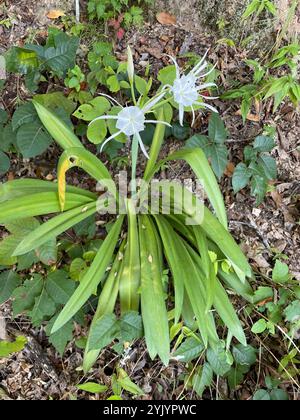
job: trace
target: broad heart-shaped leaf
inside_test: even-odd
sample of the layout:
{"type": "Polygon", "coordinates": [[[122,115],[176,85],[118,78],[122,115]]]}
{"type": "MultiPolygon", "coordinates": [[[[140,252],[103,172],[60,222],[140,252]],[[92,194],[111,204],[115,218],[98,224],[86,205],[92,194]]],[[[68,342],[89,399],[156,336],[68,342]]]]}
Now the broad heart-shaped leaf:
{"type": "Polygon", "coordinates": [[[47,325],[45,331],[49,338],[49,342],[52,344],[59,353],[62,356],[67,345],[71,340],[72,342],[73,336],[74,323],[72,320],[68,322],[65,326],[55,333],[51,335],[51,330],[54,323],[57,318],[57,316],[56,316],[50,320],[47,325]]]}
{"type": "Polygon", "coordinates": [[[228,149],[224,143],[219,143],[212,140],[208,137],[201,135],[196,135],[189,139],[186,143],[186,148],[191,148],[200,147],[204,151],[207,158],[211,160],[211,164],[215,174],[220,179],[224,173],[225,170],[228,163],[228,149]]]}
{"type": "Polygon", "coordinates": [[[50,48],[45,47],[43,54],[40,58],[43,59],[43,64],[46,68],[50,68],[54,72],[60,77],[65,76],[67,70],[75,66],[75,58],[79,43],[79,39],[76,37],[70,37],[63,32],[61,32],[53,36],[53,46],[49,47],[50,48]]]}
{"type": "Polygon", "coordinates": [[[261,165],[265,174],[266,178],[269,180],[273,180],[277,178],[277,167],[276,160],[271,156],[265,155],[261,155],[258,159],[258,165],[261,165]]]}
{"type": "Polygon", "coordinates": [[[113,314],[105,314],[95,322],[91,331],[89,338],[89,346],[90,350],[96,350],[101,349],[111,343],[118,334],[119,332],[119,324],[115,315],[113,314]]]}
{"type": "Polygon", "coordinates": [[[87,218],[96,212],[96,203],[92,202],[84,206],[80,206],[57,216],[43,224],[36,229],[26,237],[26,239],[21,242],[13,254],[17,255],[23,255],[40,246],[59,235],[86,218],[87,218]]]}
{"type": "Polygon", "coordinates": [[[282,261],[277,260],[275,266],[273,270],[272,276],[272,280],[277,283],[283,284],[289,281],[289,268],[287,264],[280,262],[282,261]]]}
{"type": "MultiPolygon", "coordinates": [[[[12,221],[26,218],[34,216],[40,216],[60,212],[60,206],[57,192],[41,192],[37,194],[30,194],[7,201],[1,204],[0,223],[5,224],[12,221]]],[[[70,193],[66,193],[66,203],[65,207],[67,211],[92,202],[90,198],[81,195],[70,193]]]]}
{"type": "Polygon", "coordinates": [[[209,139],[215,143],[220,144],[224,144],[224,142],[228,136],[228,133],[225,126],[223,121],[219,114],[215,113],[212,113],[209,121],[209,125],[208,129],[209,139]]]}
{"type": "Polygon", "coordinates": [[[254,149],[261,153],[264,152],[268,152],[272,151],[275,146],[275,142],[274,142],[273,138],[265,136],[258,136],[255,140],[253,145],[254,149]]]}
{"type": "Polygon", "coordinates": [[[243,163],[241,163],[236,166],[233,176],[232,181],[233,188],[235,193],[239,192],[241,190],[247,186],[250,181],[252,174],[251,170],[243,163]]]}
{"type": "Polygon", "coordinates": [[[63,92],[52,92],[54,93],[40,94],[34,96],[34,100],[38,102],[46,108],[57,112],[58,108],[64,110],[67,115],[71,115],[74,110],[76,106],[76,104],[71,100],[64,96],[63,92]]]}
{"type": "Polygon", "coordinates": [[[178,160],[185,160],[189,164],[201,183],[202,183],[206,193],[214,209],[219,220],[227,230],[228,223],[225,206],[221,192],[216,179],[204,153],[199,147],[195,149],[186,149],[176,152],[168,157],[165,161],[178,160]]]}
{"type": "Polygon", "coordinates": [[[0,149],[0,175],[3,174],[4,174],[9,171],[10,165],[10,160],[8,156],[3,152],[0,149]]]}
{"type": "MultiPolygon", "coordinates": [[[[34,179],[20,179],[18,180],[10,181],[0,185],[0,203],[14,199],[18,197],[25,197],[28,195],[47,192],[57,192],[57,184],[53,182],[45,181],[34,179]]],[[[77,187],[67,186],[67,192],[77,194],[86,197],[90,198],[92,202],[92,200],[96,200],[97,196],[93,193],[83,189],[77,187]]],[[[3,208],[1,205],[1,210],[3,208]]]]}
{"type": "Polygon", "coordinates": [[[88,126],[87,133],[88,140],[92,143],[97,145],[103,142],[107,135],[107,125],[105,121],[103,120],[97,120],[88,126]]]}
{"type": "Polygon", "coordinates": [[[52,138],[65,150],[72,147],[83,147],[82,144],[78,138],[68,126],[59,118],[52,112],[46,108],[41,104],[37,100],[32,101],[34,106],[43,125],[46,129],[52,138]]]}
{"type": "Polygon", "coordinates": [[[104,115],[111,107],[111,106],[108,100],[104,97],[98,97],[96,98],[95,98],[87,104],[82,105],[75,111],[73,115],[77,118],[89,122],[95,119],[100,116],[104,115]]]}
{"type": "Polygon", "coordinates": [[[0,134],[0,149],[4,152],[9,152],[14,149],[13,148],[17,149],[16,138],[16,132],[13,131],[12,124],[10,123],[3,128],[0,124],[1,133],[0,134]]]}
{"type": "Polygon", "coordinates": [[[120,232],[124,221],[124,217],[120,216],[108,234],[96,256],[89,270],[81,281],[79,286],[74,293],[60,314],[53,327],[52,333],[56,332],[70,320],[86,302],[96,289],[100,282],[101,282],[109,264],[118,241],[120,232]]]}
{"type": "Polygon", "coordinates": [[[43,320],[50,317],[51,316],[53,316],[56,310],[56,307],[54,302],[50,297],[45,287],[43,284],[43,288],[40,295],[35,298],[35,302],[33,307],[32,310],[27,314],[31,317],[31,321],[34,326],[39,326],[42,324],[43,320]]]}
{"type": "Polygon", "coordinates": [[[49,146],[52,142],[52,138],[48,134],[38,120],[34,122],[25,124],[20,127],[17,133],[17,145],[24,158],[31,158],[39,155],[46,151],[49,146]]]}
{"type": "Polygon", "coordinates": [[[192,361],[199,357],[204,350],[204,346],[200,338],[198,340],[194,337],[188,337],[180,347],[172,354],[172,358],[174,358],[179,361],[185,363],[191,362],[192,361]]]}
{"type": "Polygon", "coordinates": [[[15,131],[22,126],[22,125],[31,123],[39,121],[38,120],[38,116],[34,107],[32,103],[29,102],[17,108],[12,118],[12,126],[14,131],[15,131]]]}
{"type": "Polygon", "coordinates": [[[32,308],[35,302],[35,298],[41,294],[43,287],[44,282],[42,276],[38,275],[34,275],[32,279],[26,280],[23,285],[19,287],[14,291],[12,296],[14,300],[13,301],[13,312],[14,316],[23,313],[23,312],[32,308]]]}
{"type": "Polygon", "coordinates": [[[139,216],[139,223],[140,252],[141,264],[141,306],[147,347],[151,358],[154,359],[157,354],[164,364],[168,366],[170,354],[170,347],[168,319],[163,287],[162,282],[162,259],[160,253],[161,252],[154,229],[156,229],[151,219],[147,216],[139,216]]]}
{"type": "Polygon", "coordinates": [[[13,292],[17,287],[20,284],[21,280],[18,274],[12,270],[8,270],[3,272],[0,275],[0,305],[6,301],[10,298],[13,292]]]}
{"type": "Polygon", "coordinates": [[[215,374],[219,376],[223,376],[227,373],[228,373],[232,365],[228,363],[228,360],[227,355],[225,350],[220,343],[213,348],[209,348],[207,351],[207,360],[209,363],[215,374]]]}
{"type": "Polygon", "coordinates": [[[68,276],[66,272],[62,270],[58,270],[49,274],[46,280],[46,289],[49,295],[53,300],[57,304],[63,305],[67,303],[68,299],[72,296],[76,288],[76,284],[68,278],[68,276]]]}

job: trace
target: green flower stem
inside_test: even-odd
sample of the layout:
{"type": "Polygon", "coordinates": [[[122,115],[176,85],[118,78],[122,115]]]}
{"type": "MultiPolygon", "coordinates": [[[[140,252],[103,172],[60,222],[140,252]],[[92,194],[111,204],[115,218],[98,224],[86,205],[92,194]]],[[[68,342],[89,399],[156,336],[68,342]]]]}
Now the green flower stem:
{"type": "Polygon", "coordinates": [[[137,163],[138,157],[139,143],[138,136],[136,135],[134,135],[132,141],[131,156],[132,154],[132,171],[131,188],[132,198],[136,197],[137,192],[136,173],[137,163]]]}

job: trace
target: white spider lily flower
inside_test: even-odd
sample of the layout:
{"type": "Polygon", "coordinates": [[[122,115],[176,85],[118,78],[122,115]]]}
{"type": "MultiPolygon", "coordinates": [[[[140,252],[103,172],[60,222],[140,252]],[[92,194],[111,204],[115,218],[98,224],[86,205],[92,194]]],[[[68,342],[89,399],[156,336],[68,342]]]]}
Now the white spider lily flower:
{"type": "Polygon", "coordinates": [[[145,130],[146,124],[163,124],[170,127],[172,126],[165,121],[147,120],[145,115],[150,112],[152,107],[159,102],[166,93],[165,91],[159,95],[155,98],[151,100],[143,107],[136,106],[122,107],[122,110],[116,115],[106,115],[98,117],[92,121],[91,121],[90,125],[99,120],[116,120],[116,127],[118,131],[107,139],[104,142],[101,147],[101,153],[107,143],[117,137],[121,134],[125,134],[129,138],[137,136],[141,150],[148,160],[149,156],[146,150],[140,134],[142,132],[145,130]]]}
{"type": "Polygon", "coordinates": [[[203,74],[200,73],[208,66],[206,59],[208,52],[208,50],[204,56],[196,66],[192,69],[190,73],[186,75],[181,73],[181,71],[177,62],[173,57],[169,56],[176,68],[176,78],[172,86],[169,87],[173,95],[174,101],[179,105],[179,120],[181,125],[183,126],[185,108],[191,107],[193,115],[193,120],[192,125],[194,125],[195,119],[195,113],[194,106],[202,106],[214,112],[218,113],[217,109],[201,100],[200,97],[207,100],[218,99],[215,97],[208,97],[201,94],[200,92],[211,87],[216,87],[216,84],[210,83],[198,84],[199,80],[204,78],[210,74],[214,70],[215,66],[209,71],[203,74]]]}

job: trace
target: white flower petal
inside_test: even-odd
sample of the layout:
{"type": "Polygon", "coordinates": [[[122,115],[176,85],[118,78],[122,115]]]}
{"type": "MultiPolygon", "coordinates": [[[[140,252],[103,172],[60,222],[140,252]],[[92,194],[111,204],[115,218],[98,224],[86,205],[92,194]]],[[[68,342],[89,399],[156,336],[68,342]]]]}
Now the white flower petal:
{"type": "Polygon", "coordinates": [[[151,159],[150,158],[146,150],[143,142],[141,137],[139,133],[136,133],[136,135],[137,135],[140,147],[143,153],[147,159],[151,159]]]}
{"type": "Polygon", "coordinates": [[[107,143],[117,137],[121,134],[122,134],[122,131],[120,131],[114,134],[104,141],[104,142],[101,146],[100,153],[102,153],[103,149],[107,143]]]}
{"type": "Polygon", "coordinates": [[[181,126],[183,126],[184,118],[184,107],[183,105],[179,105],[179,121],[181,126]]]}
{"type": "Polygon", "coordinates": [[[196,102],[196,105],[198,105],[211,110],[212,111],[216,113],[219,113],[217,109],[210,105],[205,103],[196,102]]]}
{"type": "Polygon", "coordinates": [[[180,70],[179,66],[175,58],[170,55],[167,55],[172,61],[174,64],[176,68],[176,77],[179,78],[181,73],[180,70]]]}
{"type": "Polygon", "coordinates": [[[202,70],[207,66],[207,62],[206,64],[205,60],[208,54],[209,50],[208,48],[207,50],[202,58],[197,65],[193,68],[192,73],[196,74],[197,73],[201,70],[198,69],[202,68],[202,70]]]}
{"type": "Polygon", "coordinates": [[[101,116],[96,118],[89,123],[89,126],[98,120],[109,120],[109,119],[113,120],[117,120],[118,118],[117,116],[109,115],[103,115],[105,116],[101,116]]]}
{"type": "Polygon", "coordinates": [[[167,126],[172,128],[172,125],[164,121],[154,120],[146,120],[145,123],[158,124],[163,124],[167,126]]]}
{"type": "Polygon", "coordinates": [[[119,102],[109,95],[102,93],[100,93],[99,96],[101,96],[105,97],[110,100],[110,101],[114,103],[120,107],[123,108],[123,107],[119,102]]]}
{"type": "Polygon", "coordinates": [[[159,103],[162,98],[166,95],[167,91],[165,90],[159,95],[157,97],[150,100],[146,103],[142,109],[145,114],[151,111],[152,108],[158,103],[159,103]]]}

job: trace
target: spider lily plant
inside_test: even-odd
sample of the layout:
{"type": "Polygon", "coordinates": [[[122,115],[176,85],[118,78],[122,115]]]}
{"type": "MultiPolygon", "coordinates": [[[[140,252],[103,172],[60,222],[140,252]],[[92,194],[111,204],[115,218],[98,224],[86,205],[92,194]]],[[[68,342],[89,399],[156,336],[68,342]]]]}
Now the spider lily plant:
{"type": "MultiPolygon", "coordinates": [[[[51,239],[59,236],[81,221],[106,208],[107,196],[66,185],[66,174],[68,170],[79,167],[104,186],[117,202],[123,201],[125,214],[116,215],[115,222],[73,295],[62,310],[51,331],[56,332],[75,316],[82,307],[96,292],[99,296],[99,303],[92,322],[86,347],[83,366],[86,373],[93,366],[102,348],[103,338],[100,333],[108,315],[114,313],[117,304],[122,314],[132,311],[141,311],[147,347],[152,359],[158,355],[166,366],[171,358],[170,349],[169,318],[171,309],[175,323],[182,319],[187,324],[195,323],[206,347],[218,345],[219,339],[216,324],[216,317],[220,318],[227,328],[229,341],[234,338],[246,346],[246,339],[242,326],[226,292],[227,287],[248,300],[252,300],[252,290],[247,280],[252,276],[251,269],[241,250],[228,231],[224,202],[215,177],[201,148],[176,151],[161,162],[157,160],[164,139],[168,109],[165,103],[156,108],[157,124],[143,178],[144,186],[149,184],[162,165],[174,160],[186,161],[203,185],[214,212],[210,211],[197,197],[183,186],[176,184],[176,189],[180,194],[174,194],[172,187],[166,191],[171,206],[167,214],[159,204],[158,211],[151,213],[151,207],[144,215],[136,211],[136,203],[142,200],[145,194],[145,188],[138,188],[136,182],[131,195],[125,198],[116,193],[117,189],[112,177],[102,161],[83,147],[82,143],[60,119],[38,102],[34,101],[34,105],[42,122],[53,138],[64,150],[58,163],[58,183],[35,180],[22,180],[10,181],[2,185],[0,191],[1,210],[0,223],[4,225],[28,217],[54,216],[42,224],[15,247],[14,256],[25,255],[51,239]],[[174,304],[166,300],[162,274],[167,267],[171,271],[172,283],[169,289],[174,292],[174,304]],[[198,206],[183,205],[181,215],[177,210],[183,204],[181,199],[185,194],[198,206]],[[216,256],[216,260],[226,262],[232,269],[223,271],[224,265],[212,261],[211,254],[216,256]],[[186,224],[186,219],[197,221],[192,224],[186,224]],[[198,210],[201,209],[201,219],[198,220],[198,210]]],[[[132,166],[137,164],[139,138],[134,133],[132,147],[132,166]]],[[[151,101],[157,106],[162,98],[162,92],[151,101]]],[[[163,197],[159,188],[159,200],[163,197]]]]}

